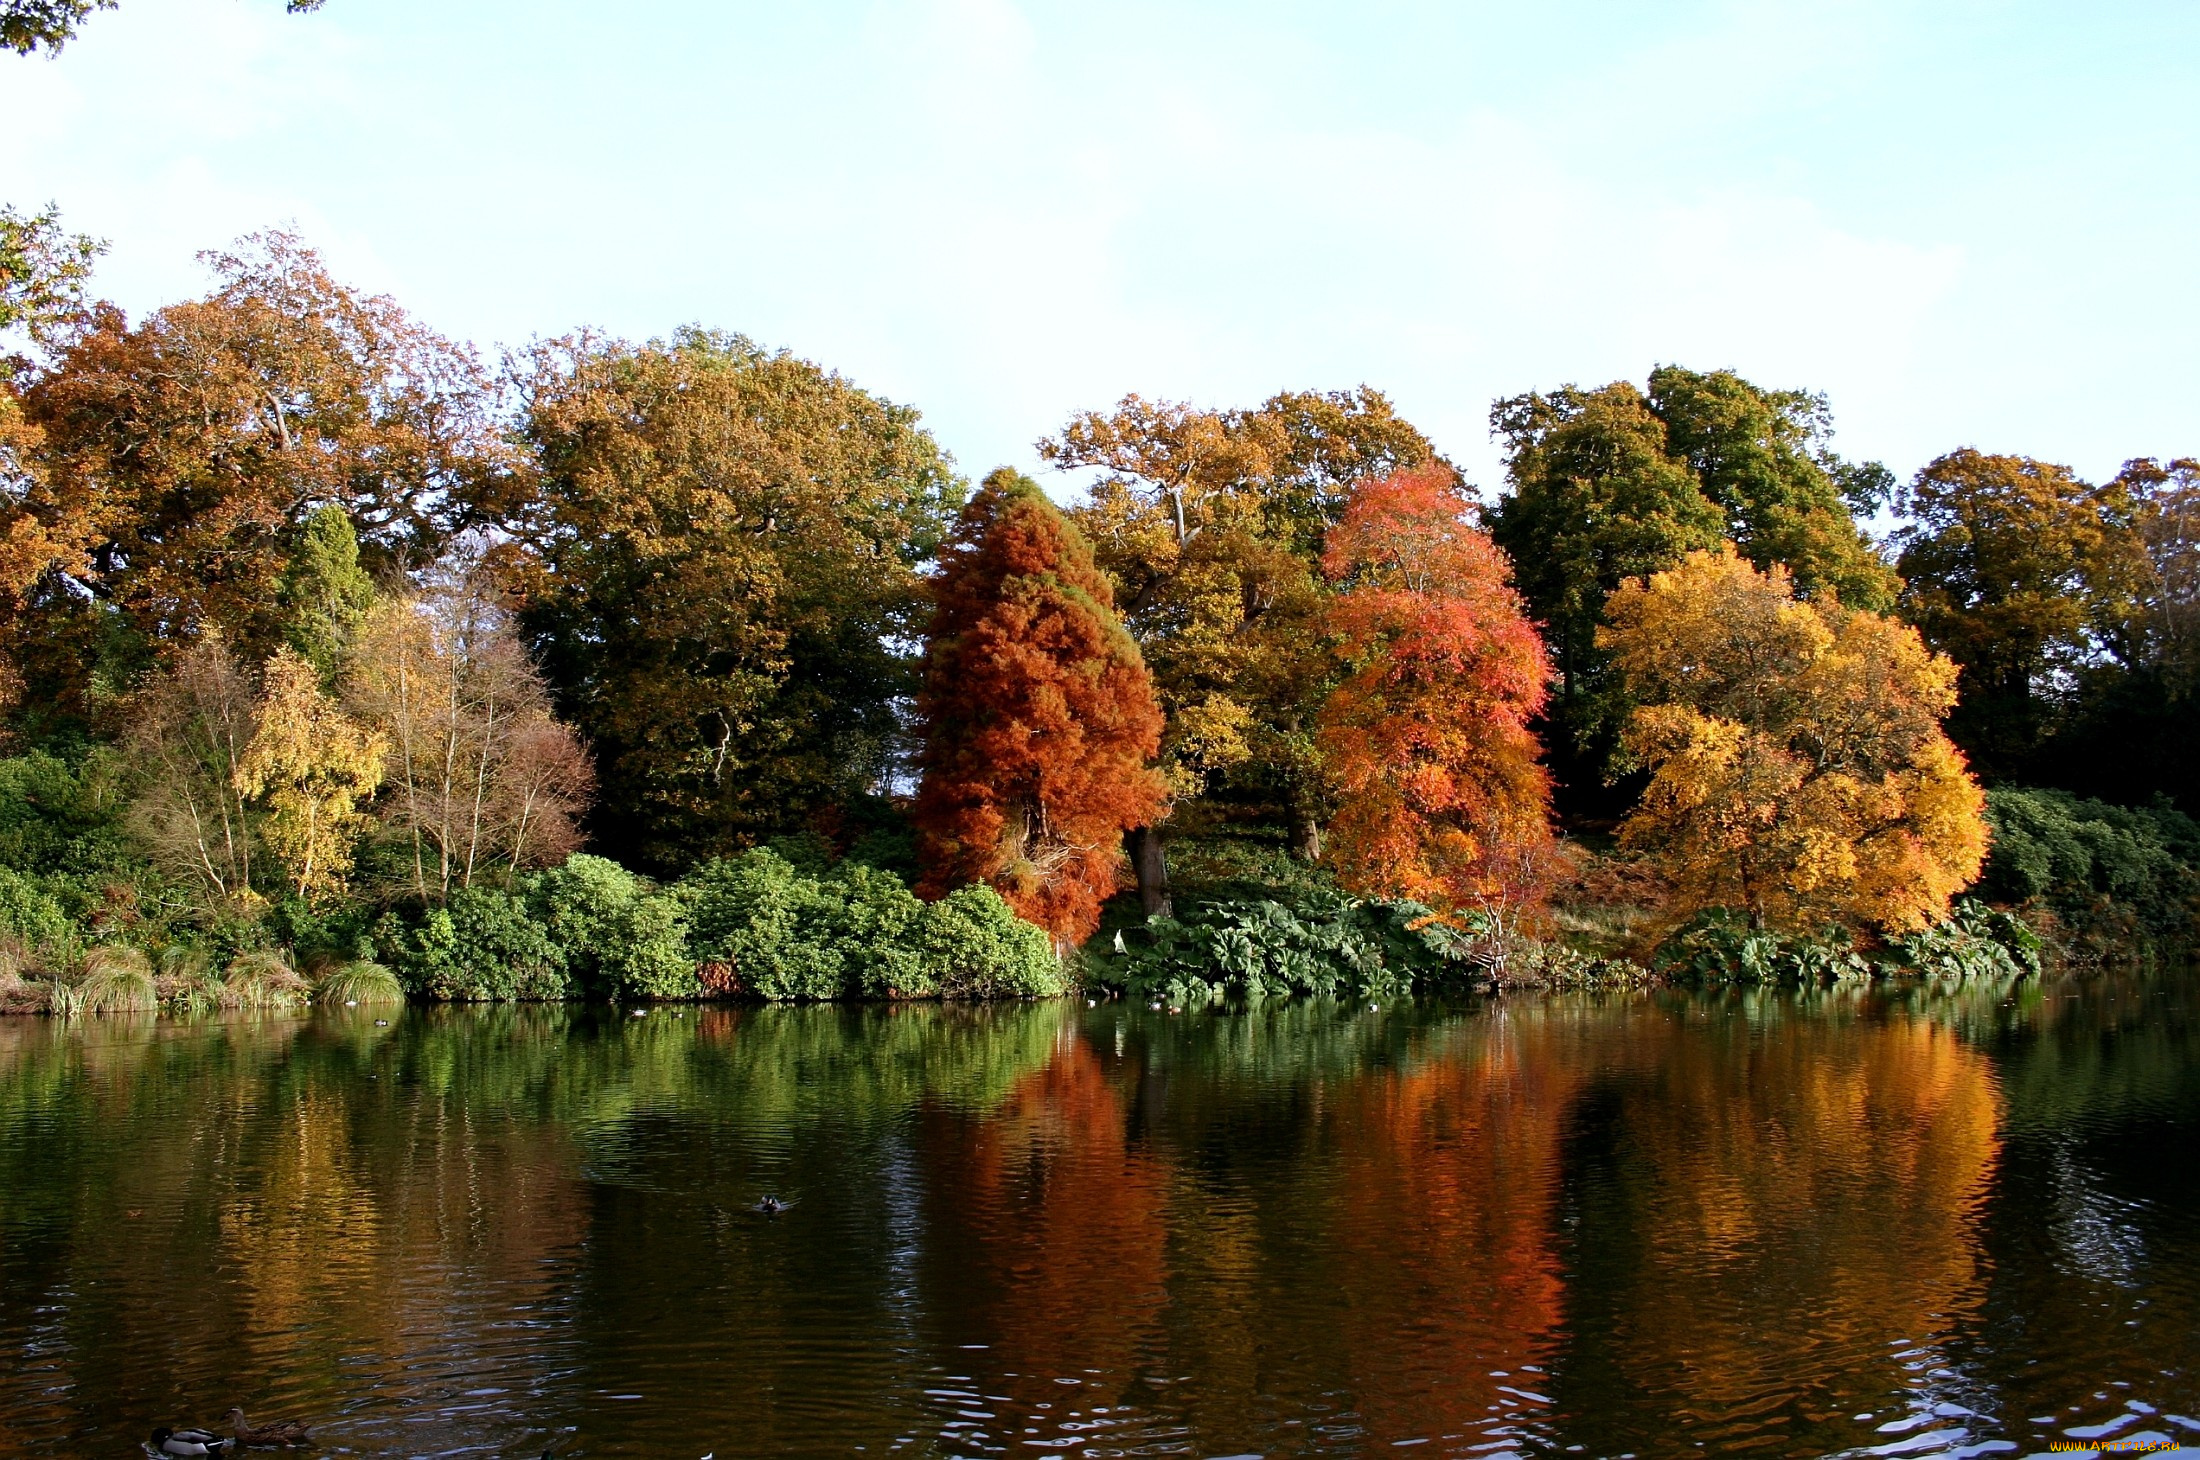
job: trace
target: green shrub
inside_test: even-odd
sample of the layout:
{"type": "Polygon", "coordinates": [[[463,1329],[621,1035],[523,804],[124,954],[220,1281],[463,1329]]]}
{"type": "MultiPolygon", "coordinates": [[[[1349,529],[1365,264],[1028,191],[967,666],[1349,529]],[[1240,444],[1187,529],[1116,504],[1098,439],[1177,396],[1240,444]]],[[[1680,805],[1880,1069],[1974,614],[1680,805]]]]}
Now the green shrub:
{"type": "Polygon", "coordinates": [[[342,964],[326,975],[315,989],[316,1001],[326,1006],[398,1004],[404,1001],[405,993],[395,973],[381,964],[363,960],[342,964]]]}
{"type": "Polygon", "coordinates": [[[222,1007],[239,1009],[290,1009],[305,1006],[311,999],[311,987],[283,953],[273,950],[244,954],[232,960],[224,971],[222,1007]]]}
{"type": "Polygon", "coordinates": [[[40,878],[0,864],[0,936],[12,937],[35,949],[58,948],[69,943],[75,936],[75,926],[58,900],[49,892],[40,878]]]}
{"type": "Polygon", "coordinates": [[[990,888],[967,887],[930,906],[920,902],[896,874],[848,860],[815,872],[768,847],[700,867],[674,889],[690,922],[692,951],[699,960],[729,969],[729,989],[773,1000],[810,1000],[855,997],[1015,997],[1059,994],[1065,983],[1045,932],[1019,919],[990,888]]]}
{"type": "Polygon", "coordinates": [[[1940,925],[1892,941],[1869,957],[1857,948],[1847,931],[1832,927],[1817,935],[1795,936],[1750,926],[1741,914],[1722,908],[1707,909],[1663,942],[1654,960],[1658,972],[1683,982],[1819,984],[1902,974],[1954,979],[2019,976],[2039,971],[2041,940],[2021,918],[1963,898],[1940,925]]]}
{"type": "Polygon", "coordinates": [[[765,848],[701,866],[674,889],[691,923],[691,949],[699,960],[731,966],[734,990],[773,1000],[924,996],[938,991],[911,939],[924,907],[897,877],[865,866],[844,863],[823,872],[810,871],[776,850],[765,848]]]}
{"type": "Polygon", "coordinates": [[[1067,992],[1067,982],[1047,932],[1019,917],[991,887],[970,884],[923,908],[916,932],[916,947],[933,991],[947,999],[1047,997],[1067,992]]]}
{"type": "Polygon", "coordinates": [[[1988,792],[1987,809],[1993,835],[1989,860],[1977,891],[1994,902],[2044,907],[2079,936],[2110,943],[2144,937],[2187,942],[2200,928],[2200,823],[2164,803],[2144,808],[2116,806],[2054,790],[1998,789],[1988,792]]]}
{"type": "Polygon", "coordinates": [[[429,909],[410,927],[386,918],[375,941],[391,962],[405,990],[431,999],[459,1001],[499,1001],[564,998],[572,991],[567,958],[527,900],[495,888],[461,888],[442,907],[429,909]]]}
{"type": "Polygon", "coordinates": [[[1463,985],[1472,973],[1465,935],[1432,919],[1432,911],[1417,903],[1354,898],[1316,887],[1293,894],[1289,903],[1273,898],[1183,899],[1177,918],[1158,918],[1118,935],[1116,951],[1094,960],[1100,979],[1138,998],[1184,1005],[1228,997],[1252,999],[1294,994],[1384,998],[1419,989],[1430,991],[1463,985]]]}
{"type": "Polygon", "coordinates": [[[158,1000],[151,964],[142,952],[127,948],[105,947],[92,950],[84,959],[84,975],[77,987],[80,1010],[85,1013],[138,1012],[155,1010],[158,1000]]]}
{"type": "Polygon", "coordinates": [[[532,902],[552,941],[564,952],[567,974],[580,991],[623,999],[693,997],[701,992],[688,944],[686,909],[680,901],[608,859],[582,854],[534,879],[532,902]]]}

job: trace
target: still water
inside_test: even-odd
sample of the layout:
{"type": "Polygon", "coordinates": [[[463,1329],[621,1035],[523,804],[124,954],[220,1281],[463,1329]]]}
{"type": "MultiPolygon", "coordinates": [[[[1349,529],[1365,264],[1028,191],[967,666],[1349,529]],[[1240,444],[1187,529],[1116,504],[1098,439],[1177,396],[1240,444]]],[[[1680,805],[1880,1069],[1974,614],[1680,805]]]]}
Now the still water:
{"type": "Polygon", "coordinates": [[[2066,1440],[2200,1440],[2200,982],[2182,973],[2079,976],[1941,993],[1549,996],[1441,1006],[1290,1006],[1176,1017],[1083,1002],[972,1009],[713,1008],[622,1019],[583,1008],[454,1009],[197,1022],[0,1020],[0,1454],[127,1455],[155,1423],[209,1422],[229,1407],[314,1421],[320,1454],[558,1456],[1317,1454],[2029,1454],[2066,1440]],[[776,1218],[752,1210],[767,1193],[794,1203],[776,1218]]]}

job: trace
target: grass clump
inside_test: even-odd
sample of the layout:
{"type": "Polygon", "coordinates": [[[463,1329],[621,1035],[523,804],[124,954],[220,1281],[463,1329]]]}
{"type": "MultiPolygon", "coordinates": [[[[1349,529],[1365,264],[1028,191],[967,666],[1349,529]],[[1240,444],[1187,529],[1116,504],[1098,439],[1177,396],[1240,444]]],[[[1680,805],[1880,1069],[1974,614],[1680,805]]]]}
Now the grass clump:
{"type": "Polygon", "coordinates": [[[372,1005],[402,1004],[406,995],[397,975],[381,964],[365,960],[357,960],[336,966],[324,976],[315,990],[316,1001],[325,1006],[372,1005]]]}

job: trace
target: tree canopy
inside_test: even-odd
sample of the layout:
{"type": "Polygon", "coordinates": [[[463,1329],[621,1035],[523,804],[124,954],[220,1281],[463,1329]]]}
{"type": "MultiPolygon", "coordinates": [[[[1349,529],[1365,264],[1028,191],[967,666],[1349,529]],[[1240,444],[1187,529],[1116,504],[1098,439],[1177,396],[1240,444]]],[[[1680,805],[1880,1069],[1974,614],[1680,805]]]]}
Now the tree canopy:
{"type": "Polygon", "coordinates": [[[1140,652],[1113,612],[1111,587],[1078,533],[1031,480],[1004,468],[992,474],[963,512],[947,545],[936,585],[919,710],[923,733],[923,777],[913,810],[926,872],[919,890],[935,899],[970,881],[990,884],[1023,916],[1074,946],[1098,924],[1101,905],[1118,887],[1124,832],[1158,822],[1166,806],[1165,784],[1149,764],[1159,749],[1162,719],[1140,652]]]}
{"type": "Polygon", "coordinates": [[[1939,724],[1955,702],[1956,665],[1925,647],[1916,630],[1882,615],[1797,597],[1785,568],[1758,571],[1729,546],[1691,553],[1676,567],[1625,583],[1614,595],[1601,639],[1635,699],[1623,746],[1650,774],[1649,785],[1621,831],[1626,844],[1657,853],[1678,887],[1667,913],[1675,921],[1711,906],[1744,911],[1756,925],[1809,934],[1831,923],[1888,933],[1914,932],[1946,917],[1950,898],[1977,877],[1987,848],[1982,794],[1939,724]]]}
{"type": "Polygon", "coordinates": [[[1882,488],[1883,469],[1844,463],[1825,444],[1831,427],[1824,399],[1804,392],[1764,390],[1727,371],[1705,372],[1661,365],[1651,373],[1647,394],[1625,380],[1592,391],[1573,386],[1498,401],[1490,418],[1507,451],[1507,485],[1488,513],[1489,531],[1515,562],[1521,592],[1546,634],[1558,674],[1558,697],[1550,719],[1554,757],[1578,804],[1610,805],[1617,739],[1629,708],[1596,640],[1605,602],[1623,580],[1671,566],[1688,553],[1728,541],[1759,568],[1782,565],[1805,596],[1832,595],[1856,606],[1882,610],[1892,605],[1897,581],[1853,520],[1851,499],[1868,500],[1882,488]]]}
{"type": "Polygon", "coordinates": [[[1471,524],[1472,505],[1449,468],[1434,463],[1363,481],[1355,488],[1324,552],[1324,572],[1341,590],[1328,606],[1325,622],[1349,670],[1320,711],[1319,742],[1343,806],[1332,826],[1331,855],[1346,887],[1367,893],[1426,902],[1446,911],[1474,908],[1488,912],[1539,901],[1554,858],[1549,823],[1550,785],[1530,723],[1545,701],[1549,664],[1495,546],[1471,524]]]}
{"type": "Polygon", "coordinates": [[[525,432],[538,471],[526,510],[505,520],[513,544],[499,559],[521,606],[520,621],[565,716],[594,743],[601,796],[592,830],[600,845],[649,867],[675,866],[790,829],[881,787],[902,753],[896,707],[914,692],[913,646],[924,622],[921,566],[934,554],[965,487],[914,411],[881,399],[810,363],[735,336],[690,329],[647,346],[580,337],[540,349],[528,374],[525,432]]]}

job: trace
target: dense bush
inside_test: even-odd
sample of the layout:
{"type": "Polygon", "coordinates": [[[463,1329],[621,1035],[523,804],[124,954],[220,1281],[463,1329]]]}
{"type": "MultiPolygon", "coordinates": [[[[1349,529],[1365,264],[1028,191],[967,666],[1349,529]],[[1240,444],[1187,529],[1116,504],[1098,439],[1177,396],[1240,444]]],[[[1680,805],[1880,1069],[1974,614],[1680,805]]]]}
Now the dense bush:
{"type": "Polygon", "coordinates": [[[1977,891],[1993,901],[2044,908],[2074,934],[2090,942],[2125,942],[2137,937],[2183,942],[2200,930],[2200,823],[2164,803],[2146,807],[2120,807],[2055,790],[2001,789],[1988,792],[1988,813],[1994,832],[1990,858],[1977,891]]]}
{"type": "Polygon", "coordinates": [[[446,907],[429,910],[410,927],[392,915],[377,928],[377,946],[409,993],[433,999],[466,1001],[563,998],[572,992],[566,953],[523,897],[495,889],[473,888],[456,891],[446,907]]]}
{"type": "Polygon", "coordinates": [[[2017,915],[1988,908],[1974,899],[1961,899],[1942,923],[1865,952],[1838,926],[1812,936],[1796,936],[1752,926],[1739,914],[1723,907],[1706,910],[1661,943],[1654,960],[1658,972],[1687,983],[1823,983],[1909,974],[1937,978],[2012,977],[2039,971],[2041,940],[2017,915]]]}
{"type": "Polygon", "coordinates": [[[534,878],[532,900],[552,940],[565,951],[568,972],[580,993],[628,998],[689,998],[699,993],[682,904],[646,880],[605,858],[582,854],[534,878]]]}
{"type": "Polygon", "coordinates": [[[699,962],[720,970],[720,988],[776,1000],[857,997],[948,997],[1042,996],[1063,991],[1062,974],[1044,933],[1020,919],[989,888],[967,887],[932,905],[921,902],[896,875],[851,861],[805,869],[775,849],[760,849],[703,865],[673,889],[690,929],[690,951],[699,962]]]}
{"type": "Polygon", "coordinates": [[[1135,997],[1182,1005],[1228,997],[1253,999],[1292,993],[1384,998],[1417,989],[1427,991],[1463,984],[1472,972],[1468,938],[1446,925],[1429,921],[1430,910],[1416,903],[1360,899],[1321,889],[1277,890],[1278,897],[1186,897],[1175,918],[1159,918],[1117,934],[1114,951],[1093,958],[1099,979],[1135,997]]]}

